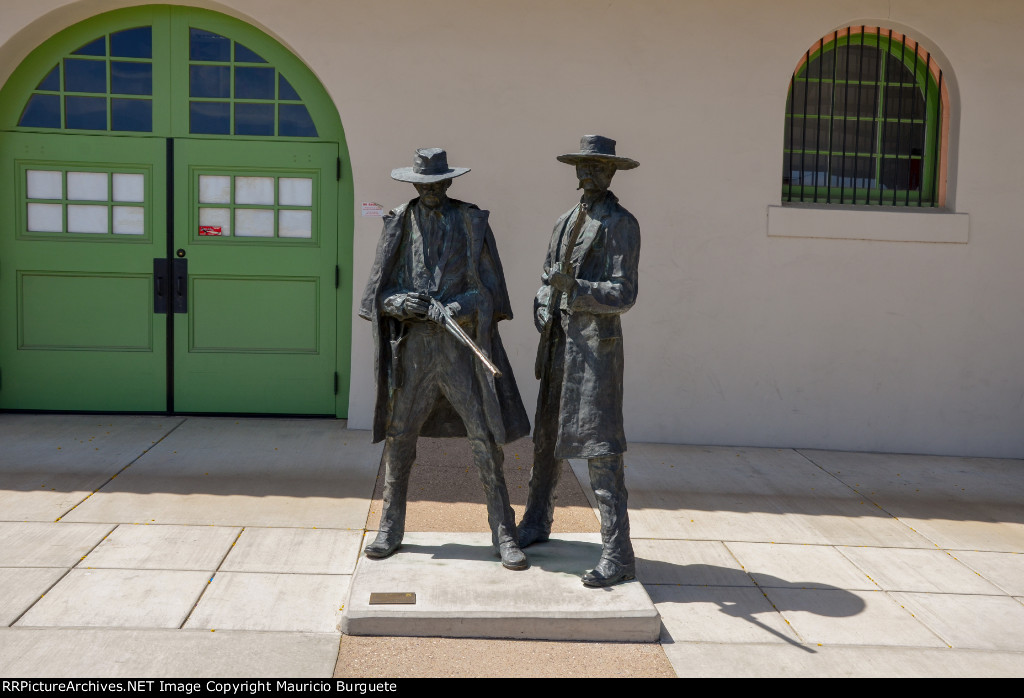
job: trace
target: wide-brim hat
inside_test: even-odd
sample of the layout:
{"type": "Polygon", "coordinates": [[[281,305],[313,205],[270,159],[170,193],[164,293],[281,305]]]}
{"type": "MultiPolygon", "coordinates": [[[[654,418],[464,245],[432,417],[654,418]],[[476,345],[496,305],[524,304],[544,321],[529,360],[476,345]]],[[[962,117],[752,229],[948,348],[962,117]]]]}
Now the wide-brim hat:
{"type": "Polygon", "coordinates": [[[469,172],[470,168],[448,166],[446,151],[440,148],[423,148],[416,151],[413,167],[398,168],[391,171],[391,177],[395,180],[414,183],[431,183],[454,178],[469,172]]]}
{"type": "Polygon", "coordinates": [[[561,162],[575,165],[581,161],[592,160],[597,160],[614,164],[617,169],[627,170],[638,167],[639,163],[632,159],[615,155],[616,140],[596,135],[586,135],[581,138],[579,152],[566,154],[556,157],[561,162]]]}

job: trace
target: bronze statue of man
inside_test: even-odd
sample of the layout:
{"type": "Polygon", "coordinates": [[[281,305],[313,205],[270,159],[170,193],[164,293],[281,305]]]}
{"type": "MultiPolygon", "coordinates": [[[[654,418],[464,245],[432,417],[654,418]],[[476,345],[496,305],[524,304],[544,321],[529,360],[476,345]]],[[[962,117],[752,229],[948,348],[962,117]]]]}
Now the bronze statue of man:
{"type": "Polygon", "coordinates": [[[418,437],[468,437],[486,495],[493,544],[505,568],[521,570],[529,565],[519,546],[503,472],[503,444],[529,434],[529,421],[496,326],[499,321],[513,316],[487,211],[446,196],[453,179],[468,172],[469,168],[449,167],[444,149],[417,149],[414,166],[392,170],[394,180],[413,183],[419,196],[386,215],[375,261],[361,304],[360,316],[373,322],[376,351],[377,394],[373,428],[374,443],[384,440],[385,483],[379,535],[363,550],[369,558],[384,558],[395,552],[403,540],[408,483],[418,437]]]}
{"type": "Polygon", "coordinates": [[[547,251],[542,278],[543,284],[535,298],[535,323],[542,335],[538,351],[536,373],[541,382],[534,428],[534,458],[527,509],[518,529],[521,547],[548,540],[553,517],[553,494],[563,459],[586,458],[601,517],[602,554],[596,566],[582,577],[585,585],[595,587],[609,586],[635,577],[635,560],[630,538],[622,455],[626,448],[622,410],[624,360],[620,316],[634,304],[637,292],[640,233],[638,223],[608,189],[616,171],[636,168],[639,162],[615,155],[615,141],[601,136],[583,136],[579,152],[558,156],[558,161],[575,165],[582,196],[579,203],[558,219],[547,251]]]}

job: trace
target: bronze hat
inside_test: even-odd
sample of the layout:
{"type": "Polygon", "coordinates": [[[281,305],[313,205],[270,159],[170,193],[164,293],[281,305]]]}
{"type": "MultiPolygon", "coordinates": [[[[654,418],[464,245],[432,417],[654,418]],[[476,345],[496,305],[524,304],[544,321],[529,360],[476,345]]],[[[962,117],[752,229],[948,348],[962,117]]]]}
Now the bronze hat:
{"type": "Polygon", "coordinates": [[[398,168],[391,171],[391,176],[394,180],[416,183],[430,183],[454,178],[469,172],[469,168],[448,166],[446,150],[439,148],[421,148],[416,151],[413,167],[398,168]]]}
{"type": "Polygon", "coordinates": [[[580,152],[562,155],[557,157],[558,161],[574,165],[583,160],[599,160],[615,164],[616,168],[626,170],[636,168],[639,164],[636,160],[615,155],[616,140],[596,135],[586,135],[581,138],[580,145],[580,152]]]}

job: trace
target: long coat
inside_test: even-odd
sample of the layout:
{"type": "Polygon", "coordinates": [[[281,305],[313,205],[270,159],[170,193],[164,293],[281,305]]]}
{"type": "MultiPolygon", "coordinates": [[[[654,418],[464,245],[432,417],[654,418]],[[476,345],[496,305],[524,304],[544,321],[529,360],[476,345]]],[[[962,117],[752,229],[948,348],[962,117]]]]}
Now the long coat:
{"type": "MultiPolygon", "coordinates": [[[[474,357],[475,376],[482,389],[482,406],[489,428],[497,443],[505,443],[529,434],[529,421],[497,328],[498,321],[512,318],[511,307],[493,235],[488,222],[489,212],[467,203],[450,200],[459,210],[469,242],[468,286],[476,292],[472,339],[500,369],[502,376],[497,379],[474,357]]],[[[400,387],[401,378],[397,370],[404,332],[403,322],[382,313],[383,293],[390,286],[404,241],[408,241],[409,217],[418,198],[392,211],[386,216],[374,263],[360,306],[359,315],[372,322],[375,345],[376,399],[373,424],[373,442],[377,443],[385,438],[390,416],[391,394],[400,387]]],[[[419,434],[430,437],[466,436],[465,424],[443,394],[432,409],[419,434]]]]}
{"type": "MultiPolygon", "coordinates": [[[[562,387],[558,412],[558,434],[555,450],[556,458],[586,458],[623,453],[626,449],[622,410],[624,361],[620,315],[633,306],[637,297],[640,232],[636,218],[620,205],[612,192],[592,208],[571,256],[578,286],[570,296],[563,299],[563,309],[552,321],[560,321],[565,337],[563,360],[548,364],[547,371],[561,372],[562,387]]],[[[544,265],[545,276],[554,269],[561,269],[560,246],[567,243],[574,207],[559,218],[554,228],[544,265]]],[[[549,303],[553,288],[544,284],[535,297],[535,320],[539,308],[549,303]]],[[[540,346],[539,352],[549,351],[551,347],[540,346]]],[[[540,375],[542,382],[552,377],[540,375]]]]}

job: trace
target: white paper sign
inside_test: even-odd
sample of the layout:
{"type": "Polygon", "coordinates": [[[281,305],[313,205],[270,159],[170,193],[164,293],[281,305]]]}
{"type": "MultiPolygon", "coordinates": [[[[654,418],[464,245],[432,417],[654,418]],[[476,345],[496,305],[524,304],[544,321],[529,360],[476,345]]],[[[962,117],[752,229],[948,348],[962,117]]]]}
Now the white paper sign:
{"type": "Polygon", "coordinates": [[[362,202],[362,217],[383,217],[383,206],[377,203],[371,202],[362,202]]]}

